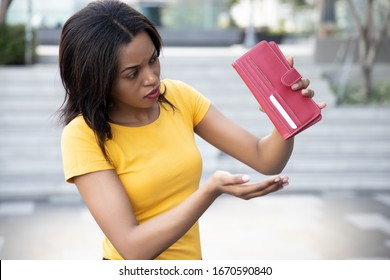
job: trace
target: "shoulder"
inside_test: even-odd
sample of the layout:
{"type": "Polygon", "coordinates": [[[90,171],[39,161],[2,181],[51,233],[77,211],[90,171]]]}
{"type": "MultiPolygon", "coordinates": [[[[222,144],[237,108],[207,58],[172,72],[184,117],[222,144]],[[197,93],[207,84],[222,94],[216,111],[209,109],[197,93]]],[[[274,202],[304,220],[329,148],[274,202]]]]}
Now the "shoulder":
{"type": "Polygon", "coordinates": [[[78,115],[78,116],[68,123],[65,127],[65,128],[68,127],[88,127],[88,126],[84,119],[82,115],[78,115]]]}
{"type": "Polygon", "coordinates": [[[165,79],[160,82],[167,88],[165,89],[175,90],[173,91],[188,90],[195,90],[189,86],[189,85],[184,82],[179,80],[169,79],[165,79]]]}
{"type": "Polygon", "coordinates": [[[199,92],[185,82],[178,80],[165,79],[161,81],[165,88],[165,92],[167,95],[167,97],[175,98],[187,95],[196,94],[196,95],[200,94],[199,92]]]}
{"type": "Polygon", "coordinates": [[[82,175],[93,172],[102,170],[113,169],[113,166],[105,158],[99,146],[94,132],[87,124],[82,116],[78,116],[65,126],[62,132],[61,141],[61,149],[63,164],[65,178],[67,182],[73,183],[73,178],[76,176],[82,175]]]}
{"type": "Polygon", "coordinates": [[[194,126],[198,124],[203,118],[207,112],[211,104],[211,101],[199,92],[187,84],[181,81],[175,80],[163,80],[162,82],[166,87],[165,95],[168,100],[174,104],[176,108],[184,114],[184,112],[189,116],[194,126]]]}
{"type": "Polygon", "coordinates": [[[179,80],[164,79],[161,82],[165,87],[166,98],[171,101],[176,105],[183,104],[190,104],[195,103],[201,100],[208,103],[208,99],[197,90],[191,86],[184,82],[179,80]]]}
{"type": "Polygon", "coordinates": [[[95,134],[85,121],[83,117],[79,115],[70,122],[63,128],[62,135],[62,140],[78,137],[76,138],[87,138],[95,140],[95,134]]]}
{"type": "Polygon", "coordinates": [[[85,130],[89,131],[93,133],[92,129],[90,128],[84,119],[82,115],[79,115],[71,121],[66,125],[65,124],[64,130],[85,130]]]}

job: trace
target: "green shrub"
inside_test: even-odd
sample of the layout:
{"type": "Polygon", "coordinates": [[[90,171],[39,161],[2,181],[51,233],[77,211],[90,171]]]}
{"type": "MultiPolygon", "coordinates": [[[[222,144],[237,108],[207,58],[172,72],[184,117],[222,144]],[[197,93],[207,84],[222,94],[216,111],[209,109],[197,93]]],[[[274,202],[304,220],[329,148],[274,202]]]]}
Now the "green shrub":
{"type": "MultiPolygon", "coordinates": [[[[2,24],[4,25],[0,25],[0,64],[25,64],[25,29],[24,25],[15,25],[11,26],[2,24]]],[[[34,38],[33,40],[33,61],[36,56],[34,38]]]]}
{"type": "MultiPolygon", "coordinates": [[[[350,84],[345,87],[345,91],[343,93],[343,97],[340,104],[367,104],[386,105],[390,105],[390,82],[376,82],[373,86],[372,91],[369,96],[368,100],[364,100],[361,95],[360,88],[361,86],[358,84],[350,84]]],[[[337,92],[337,88],[333,87],[334,92],[337,92]]]]}

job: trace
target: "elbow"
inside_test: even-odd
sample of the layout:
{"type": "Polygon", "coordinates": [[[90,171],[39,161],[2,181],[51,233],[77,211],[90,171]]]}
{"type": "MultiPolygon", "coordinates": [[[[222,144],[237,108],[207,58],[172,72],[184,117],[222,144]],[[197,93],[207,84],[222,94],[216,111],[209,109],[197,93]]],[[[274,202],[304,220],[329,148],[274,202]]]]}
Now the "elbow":
{"type": "Polygon", "coordinates": [[[121,254],[122,258],[125,260],[151,260],[155,259],[158,255],[154,256],[149,256],[145,255],[142,251],[136,251],[130,250],[125,253],[121,254]]]}
{"type": "Polygon", "coordinates": [[[141,256],[141,254],[137,253],[137,250],[125,250],[125,252],[121,253],[120,252],[121,257],[125,260],[146,260],[145,256],[141,256]]]}
{"type": "Polygon", "coordinates": [[[284,170],[282,169],[278,170],[269,170],[261,172],[263,175],[270,176],[281,174],[280,173],[284,170]]]}
{"type": "Polygon", "coordinates": [[[277,175],[281,173],[285,168],[291,156],[293,149],[293,145],[294,143],[292,138],[287,141],[283,141],[281,145],[266,145],[266,143],[270,143],[267,139],[271,139],[271,137],[264,137],[262,143],[262,148],[258,144],[257,157],[257,162],[256,164],[258,168],[257,171],[265,175],[277,175]]]}
{"type": "Polygon", "coordinates": [[[144,243],[139,240],[134,240],[128,239],[128,241],[120,247],[119,245],[117,249],[118,252],[124,260],[153,260],[159,256],[162,253],[163,249],[157,251],[155,245],[150,245],[151,242],[147,244],[144,243]]]}
{"type": "Polygon", "coordinates": [[[285,168],[286,164],[280,164],[282,165],[272,166],[268,166],[264,168],[262,168],[258,170],[255,171],[257,171],[264,175],[269,176],[277,175],[283,172],[284,168],[285,168]]]}
{"type": "Polygon", "coordinates": [[[131,254],[129,255],[123,256],[123,259],[126,260],[152,260],[155,258],[148,258],[142,257],[139,255],[135,254],[131,254]]]}
{"type": "Polygon", "coordinates": [[[134,238],[130,233],[129,236],[122,238],[121,242],[114,244],[116,245],[113,244],[120,256],[125,260],[152,260],[159,255],[155,252],[152,251],[150,247],[142,243],[138,238],[134,238]]]}
{"type": "Polygon", "coordinates": [[[146,246],[142,246],[146,249],[144,250],[136,245],[130,246],[127,246],[127,248],[122,248],[121,253],[118,249],[118,252],[124,260],[153,260],[157,257],[158,257],[161,252],[155,252],[146,246]]]}

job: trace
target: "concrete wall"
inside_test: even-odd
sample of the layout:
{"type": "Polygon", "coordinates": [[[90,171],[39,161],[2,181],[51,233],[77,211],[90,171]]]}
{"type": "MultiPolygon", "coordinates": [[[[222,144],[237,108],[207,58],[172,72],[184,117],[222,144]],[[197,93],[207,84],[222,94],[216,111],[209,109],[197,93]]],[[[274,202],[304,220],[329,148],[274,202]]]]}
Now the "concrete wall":
{"type": "MultiPolygon", "coordinates": [[[[221,29],[201,30],[203,29],[195,30],[177,30],[161,28],[158,28],[161,36],[166,46],[229,46],[234,44],[238,44],[242,42],[242,32],[237,29],[221,29]]],[[[61,29],[54,29],[42,28],[37,30],[37,40],[39,45],[58,45],[60,38],[61,29]]]]}
{"type": "MultiPolygon", "coordinates": [[[[353,40],[346,38],[317,38],[315,46],[315,61],[317,62],[328,63],[339,62],[346,50],[351,50],[355,49],[355,62],[357,59],[357,50],[358,48],[357,43],[357,39],[353,40]]],[[[388,38],[381,44],[379,52],[376,59],[377,62],[388,63],[390,62],[390,38],[388,38]]]]}

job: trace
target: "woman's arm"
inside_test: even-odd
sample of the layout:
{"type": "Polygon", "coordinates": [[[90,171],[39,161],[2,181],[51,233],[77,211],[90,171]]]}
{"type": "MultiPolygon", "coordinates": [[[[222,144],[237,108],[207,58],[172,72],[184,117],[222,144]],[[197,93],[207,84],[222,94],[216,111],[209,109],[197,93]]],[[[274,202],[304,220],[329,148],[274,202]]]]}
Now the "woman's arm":
{"type": "Polygon", "coordinates": [[[120,254],[125,259],[154,259],[186,233],[220,194],[225,193],[245,199],[262,196],[280,189],[287,184],[288,178],[282,177],[271,178],[259,183],[245,184],[250,179],[246,176],[236,175],[221,171],[216,172],[213,176],[208,179],[204,186],[200,188],[180,204],[174,208],[144,223],[139,224],[133,212],[130,202],[118,177],[114,170],[106,170],[73,177],[78,189],[92,215],[101,229],[120,254]]]}
{"type": "MultiPolygon", "coordinates": [[[[294,142],[294,138],[284,141],[276,129],[270,134],[262,138],[257,137],[247,131],[239,126],[219,112],[215,107],[211,106],[207,113],[200,123],[196,126],[195,131],[197,134],[220,150],[230,155],[259,172],[266,175],[278,174],[283,170],[289,159],[293,150],[294,142]]],[[[314,91],[307,88],[311,82],[307,79],[301,79],[296,84],[292,85],[292,89],[296,91],[296,94],[301,94],[309,98],[314,97],[314,91]]],[[[326,108],[326,103],[317,103],[320,109],[326,108]]],[[[293,67],[293,58],[289,57],[288,62],[293,67]]]]}
{"type": "Polygon", "coordinates": [[[293,150],[294,138],[284,141],[276,129],[268,136],[261,138],[255,136],[221,114],[215,107],[211,106],[209,110],[201,122],[196,126],[195,131],[198,135],[217,148],[256,170],[261,173],[266,175],[277,174],[281,172],[287,163],[293,150]]]}

